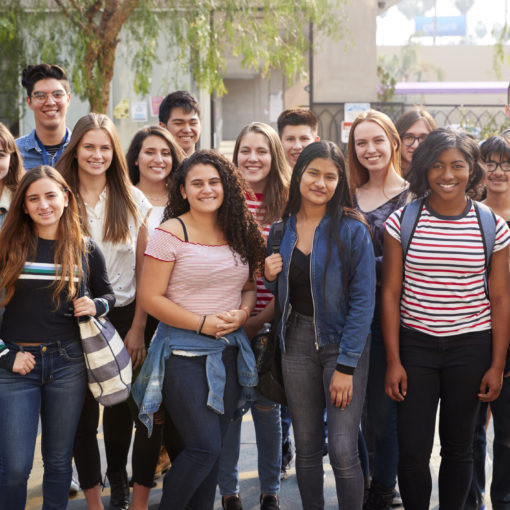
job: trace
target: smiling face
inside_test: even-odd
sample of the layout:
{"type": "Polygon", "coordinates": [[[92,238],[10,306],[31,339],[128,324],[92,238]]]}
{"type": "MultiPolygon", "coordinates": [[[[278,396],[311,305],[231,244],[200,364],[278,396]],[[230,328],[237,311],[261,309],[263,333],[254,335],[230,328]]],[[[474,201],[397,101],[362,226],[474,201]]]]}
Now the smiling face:
{"type": "Polygon", "coordinates": [[[166,124],[160,122],[160,125],[168,130],[174,137],[180,146],[188,156],[194,152],[196,144],[200,136],[201,130],[201,124],[199,116],[194,110],[186,111],[181,107],[175,107],[170,110],[170,115],[166,124]]]}
{"type": "Polygon", "coordinates": [[[271,167],[272,160],[269,143],[265,135],[250,130],[241,140],[237,157],[238,168],[254,193],[264,193],[271,167]]]}
{"type": "Polygon", "coordinates": [[[402,143],[401,156],[403,164],[407,169],[411,163],[413,154],[420,143],[422,143],[430,132],[429,128],[423,119],[419,119],[406,131],[402,137],[402,143]]]}
{"type": "Polygon", "coordinates": [[[217,213],[223,202],[224,192],[220,176],[217,170],[213,165],[199,163],[190,168],[186,176],[184,186],[181,186],[181,193],[184,199],[188,200],[190,206],[190,210],[199,213],[217,213]]]}
{"type": "Polygon", "coordinates": [[[104,129],[93,129],[86,132],[80,141],[77,148],[76,155],[78,166],[78,173],[82,176],[94,177],[103,176],[110,166],[113,158],[113,145],[109,135],[104,129]]]}
{"type": "Polygon", "coordinates": [[[338,183],[339,177],[338,169],[334,162],[328,158],[316,158],[307,166],[302,175],[300,181],[299,188],[301,196],[301,205],[304,206],[325,207],[334,195],[338,183]]]}
{"type": "Polygon", "coordinates": [[[357,158],[360,164],[367,169],[369,173],[375,172],[386,173],[389,168],[393,154],[392,146],[384,130],[377,123],[370,121],[363,121],[356,126],[354,134],[354,145],[357,158]]]}
{"type": "MultiPolygon", "coordinates": [[[[510,174],[510,172],[504,172],[499,164],[497,165],[494,171],[488,172],[486,169],[486,179],[485,181],[487,189],[487,193],[494,194],[506,193],[510,191],[510,186],[508,181],[510,174]]],[[[493,153],[488,156],[485,160],[486,165],[488,162],[503,163],[510,163],[501,154],[493,153]]]]}
{"type": "Polygon", "coordinates": [[[67,192],[64,192],[59,184],[50,178],[44,177],[32,183],[27,189],[24,204],[24,212],[29,215],[33,222],[38,236],[47,239],[55,239],[59,222],[65,208],[68,204],[68,197],[67,192]]]}
{"type": "Polygon", "coordinates": [[[462,153],[457,149],[452,147],[441,152],[438,159],[427,172],[427,179],[430,189],[430,193],[429,200],[432,207],[440,212],[441,204],[447,203],[453,206],[462,207],[466,200],[465,194],[469,179],[470,171],[469,164],[462,153]]]}
{"type": "Polygon", "coordinates": [[[295,165],[300,154],[305,147],[316,140],[316,136],[313,132],[311,127],[308,125],[302,124],[304,125],[288,125],[284,127],[281,136],[281,140],[287,162],[292,169],[295,165]]]}
{"type": "Polygon", "coordinates": [[[66,115],[70,100],[70,95],[59,80],[52,78],[46,78],[36,82],[33,89],[31,97],[27,97],[27,103],[29,107],[34,113],[36,128],[43,129],[50,131],[57,130],[65,127],[66,115]],[[38,99],[37,96],[46,95],[46,99],[38,99]],[[53,95],[53,93],[63,96],[57,99],[53,95]]]}
{"type": "Polygon", "coordinates": [[[135,163],[139,166],[140,180],[142,185],[144,180],[154,183],[158,183],[163,182],[170,173],[172,169],[172,158],[171,151],[166,141],[158,136],[152,135],[145,138],[135,163]]]}

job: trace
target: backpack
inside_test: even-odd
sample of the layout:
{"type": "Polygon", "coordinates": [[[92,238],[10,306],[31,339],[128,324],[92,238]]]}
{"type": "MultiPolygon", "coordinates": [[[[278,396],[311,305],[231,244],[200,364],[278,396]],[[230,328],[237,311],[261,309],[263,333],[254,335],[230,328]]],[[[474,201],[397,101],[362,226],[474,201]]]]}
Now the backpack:
{"type": "MultiPolygon", "coordinates": [[[[496,217],[493,211],[487,206],[479,202],[473,201],[474,206],[482,238],[484,252],[486,275],[490,272],[490,260],[495,241],[496,233],[496,217]]],[[[403,263],[405,263],[410,243],[415,231],[423,206],[424,198],[413,200],[405,206],[402,212],[400,223],[400,228],[401,242],[403,254],[403,263]]]]}

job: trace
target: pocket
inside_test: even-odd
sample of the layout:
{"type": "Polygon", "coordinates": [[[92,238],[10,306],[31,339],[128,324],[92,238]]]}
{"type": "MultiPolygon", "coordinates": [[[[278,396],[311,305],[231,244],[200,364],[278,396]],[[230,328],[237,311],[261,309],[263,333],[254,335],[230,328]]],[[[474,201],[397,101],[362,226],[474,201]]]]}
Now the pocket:
{"type": "Polygon", "coordinates": [[[80,342],[73,342],[63,345],[60,351],[63,357],[67,360],[71,362],[77,362],[84,361],[83,350],[80,342]]]}

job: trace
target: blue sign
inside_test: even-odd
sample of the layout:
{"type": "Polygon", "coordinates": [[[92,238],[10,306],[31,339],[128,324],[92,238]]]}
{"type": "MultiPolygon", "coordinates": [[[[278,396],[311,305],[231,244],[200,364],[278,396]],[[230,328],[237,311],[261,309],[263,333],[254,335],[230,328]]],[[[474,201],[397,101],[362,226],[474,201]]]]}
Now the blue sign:
{"type": "Polygon", "coordinates": [[[418,36],[465,36],[467,31],[465,14],[460,16],[449,16],[435,17],[415,16],[415,30],[418,36]]]}

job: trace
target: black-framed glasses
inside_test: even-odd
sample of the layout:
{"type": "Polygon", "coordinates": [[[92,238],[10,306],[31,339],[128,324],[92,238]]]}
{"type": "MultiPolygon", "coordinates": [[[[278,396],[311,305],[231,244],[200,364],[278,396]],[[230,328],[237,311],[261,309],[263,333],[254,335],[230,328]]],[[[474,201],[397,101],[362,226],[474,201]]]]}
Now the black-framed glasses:
{"type": "Polygon", "coordinates": [[[55,90],[54,92],[48,93],[40,91],[33,92],[32,95],[32,99],[37,102],[41,103],[45,102],[50,94],[53,97],[55,101],[60,101],[66,96],[66,92],[62,90],[55,90]]]}
{"type": "Polygon", "coordinates": [[[490,160],[489,160],[485,162],[485,166],[486,166],[488,172],[494,172],[497,168],[499,166],[503,172],[510,172],[510,162],[508,161],[501,162],[497,162],[490,160]]]}
{"type": "Polygon", "coordinates": [[[412,146],[417,140],[419,146],[426,138],[427,134],[422,135],[418,136],[415,136],[411,134],[405,134],[402,139],[402,143],[406,146],[408,147],[412,146]]]}

